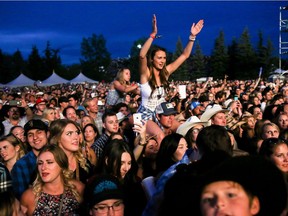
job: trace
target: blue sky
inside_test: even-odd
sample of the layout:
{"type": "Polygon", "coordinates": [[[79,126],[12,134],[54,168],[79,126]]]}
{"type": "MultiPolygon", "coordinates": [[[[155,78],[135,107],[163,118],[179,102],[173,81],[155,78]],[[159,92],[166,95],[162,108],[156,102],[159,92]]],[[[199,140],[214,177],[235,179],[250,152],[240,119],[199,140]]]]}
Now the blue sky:
{"type": "Polygon", "coordinates": [[[41,56],[48,40],[53,48],[60,48],[60,55],[64,64],[79,63],[80,53],[80,45],[83,37],[89,37],[94,33],[98,35],[102,33],[106,40],[106,45],[113,58],[121,57],[127,57],[134,42],[140,38],[150,35],[152,14],[157,14],[158,31],[163,37],[154,42],[164,47],[173,53],[179,36],[184,45],[188,39],[191,24],[201,19],[205,20],[204,28],[197,38],[204,54],[210,55],[215,41],[219,34],[220,30],[224,31],[226,44],[230,44],[233,37],[239,38],[244,29],[248,28],[252,43],[258,42],[258,32],[262,30],[265,42],[268,37],[272,40],[275,50],[274,54],[278,55],[279,37],[279,6],[288,6],[286,1],[89,1],[85,2],[77,1],[57,1],[45,2],[39,1],[21,2],[1,1],[0,6],[0,49],[4,52],[12,54],[19,48],[25,59],[31,52],[32,45],[37,45],[41,56]]]}

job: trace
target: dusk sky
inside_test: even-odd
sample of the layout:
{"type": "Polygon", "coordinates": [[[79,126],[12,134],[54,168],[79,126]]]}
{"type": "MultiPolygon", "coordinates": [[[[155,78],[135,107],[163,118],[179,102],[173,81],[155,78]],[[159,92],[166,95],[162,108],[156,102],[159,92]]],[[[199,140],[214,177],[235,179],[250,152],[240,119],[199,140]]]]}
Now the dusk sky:
{"type": "MultiPolygon", "coordinates": [[[[0,6],[0,48],[2,52],[13,54],[18,48],[26,60],[31,51],[32,46],[36,45],[42,56],[48,40],[53,48],[60,48],[60,55],[63,64],[79,63],[80,56],[80,45],[83,38],[90,37],[94,32],[97,36],[102,33],[106,40],[106,46],[113,58],[121,58],[128,57],[131,47],[136,40],[150,35],[152,15],[156,13],[158,24],[158,33],[164,36],[154,42],[172,52],[175,50],[177,40],[180,36],[184,46],[188,40],[192,23],[204,18],[205,23],[201,33],[196,37],[204,54],[210,55],[216,39],[219,35],[220,30],[224,31],[226,45],[231,44],[232,38],[239,38],[244,29],[248,28],[250,34],[251,42],[255,44],[258,40],[258,32],[262,30],[265,45],[268,37],[272,40],[275,50],[274,55],[278,55],[279,39],[279,6],[288,6],[287,1],[162,1],[61,1],[40,2],[35,1],[25,2],[1,1],[0,6]]],[[[285,14],[281,13],[288,18],[288,9],[285,14]]]]}

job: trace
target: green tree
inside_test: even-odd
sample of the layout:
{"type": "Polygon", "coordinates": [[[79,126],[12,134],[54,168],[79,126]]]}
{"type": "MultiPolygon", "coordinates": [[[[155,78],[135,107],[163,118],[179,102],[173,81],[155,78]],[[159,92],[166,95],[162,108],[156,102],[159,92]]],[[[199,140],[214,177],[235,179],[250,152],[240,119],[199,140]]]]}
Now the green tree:
{"type": "Polygon", "coordinates": [[[34,80],[44,80],[46,77],[45,73],[43,73],[43,62],[41,57],[39,54],[38,48],[34,45],[32,48],[31,54],[29,55],[28,60],[28,69],[27,76],[34,80]]]}
{"type": "Polygon", "coordinates": [[[46,47],[44,51],[43,64],[43,70],[46,77],[47,79],[53,72],[53,71],[57,72],[57,75],[60,71],[63,72],[63,67],[61,64],[61,59],[59,55],[58,54],[60,51],[60,49],[52,49],[49,40],[46,45],[46,47]]]}
{"type": "Polygon", "coordinates": [[[266,46],[264,45],[264,41],[262,32],[260,31],[259,30],[258,36],[259,40],[258,41],[256,52],[257,56],[257,62],[258,68],[262,67],[263,69],[263,74],[264,76],[268,76],[271,68],[271,55],[272,53],[271,48],[268,41],[266,46]]]}
{"type": "Polygon", "coordinates": [[[140,78],[139,73],[139,54],[141,49],[147,38],[143,37],[135,41],[130,49],[130,58],[122,61],[120,62],[121,64],[119,65],[124,65],[130,69],[131,73],[131,80],[134,81],[139,81],[140,78]]]}
{"type": "Polygon", "coordinates": [[[94,79],[106,79],[107,75],[106,70],[111,61],[111,56],[106,47],[106,41],[103,35],[102,34],[100,35],[92,34],[92,36],[87,38],[83,38],[82,42],[81,43],[81,54],[83,58],[80,61],[83,69],[83,73],[90,77],[94,79]]]}
{"type": "Polygon", "coordinates": [[[2,52],[2,50],[0,50],[0,72],[1,76],[0,79],[1,83],[5,84],[9,82],[15,77],[18,75],[15,76],[12,71],[13,66],[12,62],[12,56],[8,54],[2,52]]]}
{"type": "Polygon", "coordinates": [[[70,80],[74,78],[79,75],[79,74],[81,71],[81,65],[79,64],[73,64],[65,67],[63,66],[61,70],[57,71],[57,74],[62,77],[68,80],[70,80]]]}
{"type": "Polygon", "coordinates": [[[191,77],[190,79],[194,80],[198,78],[207,76],[205,60],[205,58],[202,52],[201,48],[199,44],[199,42],[197,42],[196,45],[195,53],[196,54],[192,55],[191,61],[192,59],[192,74],[189,76],[191,77]]]}
{"type": "Polygon", "coordinates": [[[267,64],[266,71],[265,69],[264,74],[267,74],[268,77],[269,72],[273,71],[272,70],[273,60],[273,52],[274,50],[273,43],[270,38],[268,38],[267,43],[267,59],[268,57],[267,62],[268,62],[267,64]]]}
{"type": "Polygon", "coordinates": [[[0,50],[0,83],[4,83],[5,72],[4,63],[4,55],[1,49],[0,50]]]}
{"type": "Polygon", "coordinates": [[[44,73],[47,74],[47,79],[50,76],[55,68],[54,67],[52,57],[52,52],[49,40],[46,45],[46,49],[44,51],[44,56],[43,60],[44,66],[44,73]]]}
{"type": "Polygon", "coordinates": [[[130,49],[130,57],[136,57],[138,58],[140,51],[143,45],[147,39],[148,38],[142,37],[135,41],[134,42],[131,48],[130,49]]]}
{"type": "MultiPolygon", "coordinates": [[[[189,74],[188,70],[187,61],[186,61],[171,75],[171,79],[176,80],[188,80],[189,78],[189,74]]],[[[176,44],[176,49],[174,53],[173,54],[172,61],[175,61],[183,52],[183,47],[182,42],[180,36],[176,44]]]]}
{"type": "Polygon", "coordinates": [[[228,58],[227,49],[224,42],[224,32],[222,31],[220,31],[218,38],[216,38],[214,45],[214,49],[212,50],[212,54],[210,60],[210,65],[209,63],[210,69],[210,76],[214,77],[216,79],[223,78],[226,73],[227,73],[228,67],[228,58]]]}
{"type": "Polygon", "coordinates": [[[11,80],[15,79],[17,77],[22,73],[24,73],[26,69],[25,68],[26,63],[25,62],[20,51],[18,50],[12,55],[11,59],[12,63],[11,73],[10,77],[11,75],[11,80]]]}
{"type": "Polygon", "coordinates": [[[236,79],[235,70],[236,72],[237,64],[237,55],[238,43],[236,39],[237,38],[233,38],[232,42],[230,46],[228,46],[228,57],[229,55],[228,64],[228,70],[227,74],[231,80],[236,79]]]}
{"type": "Polygon", "coordinates": [[[237,49],[236,61],[238,65],[238,66],[235,70],[236,79],[238,77],[242,79],[253,79],[257,77],[258,77],[258,73],[257,60],[256,54],[254,50],[250,41],[250,37],[249,32],[247,28],[246,27],[240,37],[237,49]]]}
{"type": "Polygon", "coordinates": [[[15,67],[15,71],[18,71],[20,73],[24,71],[25,69],[25,62],[23,58],[22,54],[18,49],[12,56],[12,60],[15,67]]]}

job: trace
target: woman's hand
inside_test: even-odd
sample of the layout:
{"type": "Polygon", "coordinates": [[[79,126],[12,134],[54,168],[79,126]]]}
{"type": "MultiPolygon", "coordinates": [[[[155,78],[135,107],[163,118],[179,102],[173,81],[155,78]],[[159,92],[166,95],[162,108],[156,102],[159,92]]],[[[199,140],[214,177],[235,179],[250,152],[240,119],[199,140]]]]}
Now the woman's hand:
{"type": "Polygon", "coordinates": [[[133,131],[139,134],[140,135],[140,139],[141,139],[145,140],[146,136],[146,131],[147,121],[141,120],[142,124],[136,123],[134,123],[133,131]]]}
{"type": "Polygon", "coordinates": [[[195,26],[195,23],[192,24],[191,30],[191,34],[192,36],[196,36],[201,30],[202,29],[204,24],[204,20],[202,20],[198,21],[198,22],[195,26]]]}
{"type": "Polygon", "coordinates": [[[157,28],[157,23],[156,16],[157,15],[153,14],[152,23],[152,33],[151,34],[155,36],[156,36],[158,31],[157,28]]]}

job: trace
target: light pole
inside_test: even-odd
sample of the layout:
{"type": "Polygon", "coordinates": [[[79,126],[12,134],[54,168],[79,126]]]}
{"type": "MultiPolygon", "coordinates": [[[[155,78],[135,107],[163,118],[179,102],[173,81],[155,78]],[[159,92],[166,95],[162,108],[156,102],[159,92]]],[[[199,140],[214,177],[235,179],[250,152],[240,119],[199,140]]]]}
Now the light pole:
{"type": "MultiPolygon", "coordinates": [[[[282,10],[284,13],[285,9],[288,13],[288,6],[281,7],[280,5],[279,22],[279,66],[280,70],[282,66],[281,64],[281,61],[282,55],[287,54],[288,54],[288,40],[286,40],[282,41],[282,34],[284,33],[288,34],[288,18],[284,19],[282,17],[282,10]]],[[[286,34],[286,39],[287,37],[287,35],[286,34]]]]}

